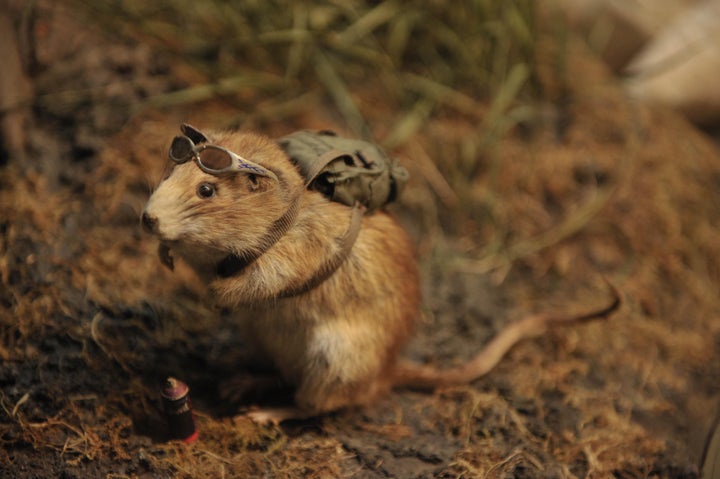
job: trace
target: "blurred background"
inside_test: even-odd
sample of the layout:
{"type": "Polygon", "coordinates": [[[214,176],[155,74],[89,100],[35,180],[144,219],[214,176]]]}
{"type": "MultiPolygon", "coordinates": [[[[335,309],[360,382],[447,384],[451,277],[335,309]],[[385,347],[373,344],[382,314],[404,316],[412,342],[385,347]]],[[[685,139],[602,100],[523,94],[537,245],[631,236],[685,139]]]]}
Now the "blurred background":
{"type": "Polygon", "coordinates": [[[720,390],[720,158],[715,137],[720,116],[720,2],[713,0],[552,0],[270,1],[0,0],[0,396],[0,476],[31,477],[698,477],[720,390]],[[274,137],[299,129],[328,129],[377,142],[412,173],[400,202],[390,208],[415,239],[423,283],[425,315],[407,352],[415,360],[448,366],[470,356],[508,322],[537,311],[585,311],[608,301],[603,276],[623,291],[624,307],[613,319],[555,331],[515,348],[494,372],[472,385],[427,395],[402,391],[367,411],[342,413],[308,423],[267,430],[235,416],[236,404],[225,404],[218,395],[239,346],[231,323],[204,305],[202,287],[181,264],[174,274],[163,269],[156,257],[157,243],[139,230],[138,214],[167,166],[167,148],[182,121],[203,128],[253,129],[274,137]],[[165,375],[180,373],[191,387],[203,440],[194,449],[167,442],[156,388],[165,375]]]}

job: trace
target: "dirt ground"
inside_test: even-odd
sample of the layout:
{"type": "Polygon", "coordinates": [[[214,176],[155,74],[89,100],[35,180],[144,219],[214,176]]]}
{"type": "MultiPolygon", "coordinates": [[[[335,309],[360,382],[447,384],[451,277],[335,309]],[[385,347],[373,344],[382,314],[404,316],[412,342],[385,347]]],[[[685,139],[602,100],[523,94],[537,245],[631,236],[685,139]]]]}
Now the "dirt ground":
{"type": "MultiPolygon", "coordinates": [[[[156,255],[157,243],[139,229],[139,213],[166,165],[166,148],[182,121],[213,127],[235,124],[275,135],[301,128],[344,128],[330,101],[322,95],[309,95],[303,107],[277,121],[221,98],[174,106],[146,100],[193,84],[194,74],[169,53],[126,36],[88,27],[70,11],[43,3],[32,30],[33,45],[18,43],[32,103],[4,113],[24,128],[4,127],[0,189],[0,478],[341,477],[698,478],[702,449],[720,400],[720,152],[714,142],[678,115],[632,102],[602,65],[578,41],[568,43],[566,89],[553,92],[551,81],[539,121],[506,134],[492,150],[468,151],[468,137],[477,134],[477,120],[441,110],[392,152],[413,174],[406,193],[393,210],[415,238],[422,272],[425,316],[406,355],[418,361],[450,366],[472,355],[505,324],[535,311],[581,311],[606,304],[603,276],[617,286],[625,302],[612,318],[555,330],[515,347],[493,372],[470,385],[426,393],[399,390],[372,407],[271,427],[260,427],[237,415],[238,405],[224,402],[218,390],[233,371],[233,356],[242,346],[230,322],[204,304],[202,287],[181,264],[173,274],[162,267],[156,255]],[[201,439],[191,445],[169,441],[158,388],[169,373],[189,383],[201,439]],[[467,168],[460,163],[470,155],[477,160],[467,168]]],[[[368,89],[354,92],[378,139],[390,130],[393,107],[378,102],[368,89]]],[[[18,96],[24,92],[21,79],[13,84],[18,96]]],[[[254,98],[250,89],[242,95],[249,106],[254,98]]]]}

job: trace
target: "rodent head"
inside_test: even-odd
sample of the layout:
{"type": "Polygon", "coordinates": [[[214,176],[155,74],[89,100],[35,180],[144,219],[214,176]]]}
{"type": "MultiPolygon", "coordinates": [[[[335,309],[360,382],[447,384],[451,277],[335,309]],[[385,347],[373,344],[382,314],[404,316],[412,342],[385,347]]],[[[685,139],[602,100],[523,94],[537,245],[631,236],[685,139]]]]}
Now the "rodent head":
{"type": "Polygon", "coordinates": [[[142,222],[145,229],[159,237],[165,247],[173,249],[197,269],[212,266],[228,254],[248,259],[264,250],[274,223],[281,219],[295,204],[304,187],[300,174],[281,149],[270,138],[250,133],[226,132],[207,132],[208,143],[222,147],[270,170],[277,178],[242,172],[236,172],[214,175],[205,172],[193,161],[176,165],[151,196],[142,215],[142,222]]]}

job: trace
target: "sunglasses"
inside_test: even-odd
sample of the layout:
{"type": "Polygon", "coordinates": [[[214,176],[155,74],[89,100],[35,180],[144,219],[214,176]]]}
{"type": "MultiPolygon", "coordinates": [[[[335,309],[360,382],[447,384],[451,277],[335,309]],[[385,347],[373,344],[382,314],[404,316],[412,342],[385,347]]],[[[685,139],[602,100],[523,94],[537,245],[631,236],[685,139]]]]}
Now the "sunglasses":
{"type": "Polygon", "coordinates": [[[170,147],[169,154],[170,159],[177,164],[180,164],[195,160],[200,169],[206,173],[217,176],[228,173],[243,172],[268,177],[277,180],[277,176],[271,171],[232,152],[220,146],[208,144],[196,145],[194,141],[187,136],[183,135],[174,138],[170,147]]]}

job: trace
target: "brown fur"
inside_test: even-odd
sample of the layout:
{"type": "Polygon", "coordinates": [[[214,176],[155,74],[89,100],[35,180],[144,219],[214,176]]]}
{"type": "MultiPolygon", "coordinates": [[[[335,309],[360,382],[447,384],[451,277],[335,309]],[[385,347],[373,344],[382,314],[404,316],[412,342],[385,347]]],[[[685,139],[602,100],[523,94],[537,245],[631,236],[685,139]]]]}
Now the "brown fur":
{"type": "Polygon", "coordinates": [[[257,350],[271,359],[286,381],[297,387],[296,404],[305,414],[316,414],[345,406],[368,403],[389,389],[389,374],[419,312],[418,276],[411,242],[404,231],[388,214],[381,212],[363,217],[361,230],[348,258],[332,276],[305,294],[276,300],[277,293],[290,287],[303,285],[339,248],[337,240],[348,229],[351,208],[329,201],[317,192],[305,190],[301,175],[276,145],[264,137],[245,133],[223,134],[210,132],[208,140],[275,171],[282,185],[269,178],[258,177],[260,184],[255,190],[245,174],[217,177],[204,173],[192,162],[176,166],[170,176],[161,183],[148,202],[145,213],[157,221],[155,233],[175,253],[188,262],[207,283],[212,297],[219,306],[234,309],[248,307],[253,309],[252,320],[239,325],[257,350]],[[243,254],[261,247],[256,242],[290,206],[298,194],[301,202],[296,222],[281,239],[239,274],[225,278],[215,275],[216,264],[229,253],[243,254]],[[217,185],[217,194],[208,200],[196,195],[197,186],[205,181],[217,185]]]}
{"type": "Polygon", "coordinates": [[[204,174],[193,161],[177,165],[148,201],[144,215],[153,222],[152,230],[166,246],[189,263],[208,285],[215,303],[229,309],[250,308],[253,313],[238,320],[244,335],[251,341],[259,360],[267,357],[281,373],[285,381],[296,387],[295,408],[250,412],[256,421],[274,421],[317,414],[348,406],[368,404],[395,385],[427,388],[470,381],[488,372],[511,346],[523,338],[539,335],[552,323],[606,316],[619,307],[619,295],[608,308],[579,317],[532,316],[507,328],[471,361],[457,369],[439,370],[398,362],[398,353],[409,337],[415,320],[419,317],[418,275],[411,242],[397,222],[384,211],[363,217],[361,231],[347,259],[328,279],[304,294],[278,299],[278,293],[304,285],[342,247],[337,240],[348,230],[351,208],[329,201],[317,192],[306,190],[300,174],[281,149],[268,139],[254,134],[208,132],[209,142],[226,148],[273,171],[280,178],[252,177],[241,173],[220,177],[204,174]],[[292,227],[270,249],[261,243],[269,227],[290,208],[299,197],[299,212],[292,227]],[[252,256],[258,252],[264,253],[237,275],[222,277],[216,273],[217,264],[229,254],[252,256]],[[196,193],[198,185],[206,181],[218,187],[215,197],[203,199],[196,193]]]}

